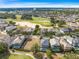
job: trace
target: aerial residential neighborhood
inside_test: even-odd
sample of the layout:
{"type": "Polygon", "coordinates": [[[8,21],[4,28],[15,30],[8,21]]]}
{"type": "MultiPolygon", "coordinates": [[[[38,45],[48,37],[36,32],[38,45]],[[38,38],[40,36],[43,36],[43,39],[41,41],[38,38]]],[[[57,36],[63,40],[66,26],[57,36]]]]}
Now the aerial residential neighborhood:
{"type": "Polygon", "coordinates": [[[78,54],[79,50],[79,9],[77,8],[58,8],[60,9],[52,8],[2,8],[4,9],[0,9],[1,13],[0,11],[0,58],[3,59],[19,59],[17,58],[22,59],[73,59],[71,58],[75,59],[79,59],[79,52],[78,54]]]}

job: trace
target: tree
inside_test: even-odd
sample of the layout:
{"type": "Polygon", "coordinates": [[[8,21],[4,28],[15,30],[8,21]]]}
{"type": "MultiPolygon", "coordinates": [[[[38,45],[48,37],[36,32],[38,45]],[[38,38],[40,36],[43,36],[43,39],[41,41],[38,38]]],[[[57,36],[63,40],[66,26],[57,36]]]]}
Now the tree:
{"type": "Polygon", "coordinates": [[[15,22],[13,21],[9,21],[9,24],[11,24],[15,25],[15,22]]]}
{"type": "Polygon", "coordinates": [[[8,48],[6,44],[1,42],[0,43],[0,54],[6,52],[7,52],[8,48]]]}
{"type": "Polygon", "coordinates": [[[39,25],[36,25],[35,28],[39,28],[39,25]]]}
{"type": "Polygon", "coordinates": [[[51,18],[51,21],[52,25],[56,26],[57,23],[59,27],[61,27],[66,24],[66,22],[62,20],[56,20],[55,18],[51,18]]]}
{"type": "Polygon", "coordinates": [[[7,14],[7,18],[16,19],[16,16],[15,15],[11,13],[12,14],[7,14]]]}
{"type": "Polygon", "coordinates": [[[16,18],[15,14],[6,12],[7,13],[0,13],[0,18],[6,19],[11,18],[12,19],[16,19],[16,18]]]}
{"type": "Polygon", "coordinates": [[[56,21],[54,17],[50,18],[51,19],[50,23],[51,21],[52,26],[56,24],[56,21]]]}
{"type": "Polygon", "coordinates": [[[39,52],[40,50],[40,46],[36,43],[32,46],[31,50],[35,53],[39,52]]]}
{"type": "Polygon", "coordinates": [[[40,34],[40,29],[38,24],[37,26],[36,24],[35,29],[33,34],[35,35],[40,34]]]}
{"type": "Polygon", "coordinates": [[[59,27],[61,27],[66,24],[66,22],[62,20],[58,20],[58,22],[57,22],[59,27]]]}
{"type": "Polygon", "coordinates": [[[14,15],[11,16],[12,19],[16,19],[16,16],[14,15]]]}
{"type": "Polygon", "coordinates": [[[47,56],[49,59],[53,59],[51,50],[48,49],[46,52],[47,56]]]}
{"type": "Polygon", "coordinates": [[[44,35],[49,37],[53,37],[51,36],[55,35],[55,32],[45,32],[44,35]]]}
{"type": "Polygon", "coordinates": [[[32,20],[32,15],[27,14],[23,14],[21,18],[21,19],[25,20],[23,19],[32,20]]]}
{"type": "Polygon", "coordinates": [[[36,54],[36,58],[39,59],[43,59],[43,53],[39,52],[36,54]]]}

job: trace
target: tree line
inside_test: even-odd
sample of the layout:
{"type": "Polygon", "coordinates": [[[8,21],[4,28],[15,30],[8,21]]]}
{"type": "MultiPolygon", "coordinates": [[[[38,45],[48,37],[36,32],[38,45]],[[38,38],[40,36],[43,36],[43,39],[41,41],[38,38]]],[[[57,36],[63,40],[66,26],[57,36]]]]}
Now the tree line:
{"type": "MultiPolygon", "coordinates": [[[[13,19],[17,19],[17,18],[16,14],[10,13],[0,13],[0,18],[2,19],[6,19],[10,18],[13,19]]],[[[32,19],[32,15],[26,14],[22,14],[21,17],[22,20],[30,19],[31,20],[32,19]]]]}

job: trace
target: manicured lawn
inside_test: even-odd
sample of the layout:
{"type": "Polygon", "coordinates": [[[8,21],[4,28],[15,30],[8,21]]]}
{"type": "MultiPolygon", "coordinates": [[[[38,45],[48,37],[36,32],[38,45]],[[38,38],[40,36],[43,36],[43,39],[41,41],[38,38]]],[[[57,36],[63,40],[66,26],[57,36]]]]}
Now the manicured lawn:
{"type": "Polygon", "coordinates": [[[32,59],[30,56],[20,55],[10,55],[8,59],[32,59]]]}
{"type": "Polygon", "coordinates": [[[49,21],[51,19],[39,17],[32,17],[33,21],[49,21]]]}
{"type": "Polygon", "coordinates": [[[46,18],[36,17],[32,17],[33,20],[28,20],[24,19],[26,20],[16,19],[6,19],[7,22],[11,21],[18,22],[16,21],[22,22],[20,21],[24,22],[22,21],[26,22],[30,22],[35,24],[39,24],[43,26],[50,27],[51,25],[50,19],[46,18]]]}
{"type": "Polygon", "coordinates": [[[32,57],[24,55],[20,55],[14,54],[9,54],[11,55],[1,56],[0,55],[0,59],[34,59],[32,57]]]}
{"type": "Polygon", "coordinates": [[[33,20],[26,20],[29,22],[42,25],[43,26],[50,27],[51,25],[50,19],[46,18],[37,17],[33,17],[32,16],[33,20]]]}
{"type": "Polygon", "coordinates": [[[43,26],[50,27],[51,25],[51,23],[49,22],[33,22],[31,23],[39,24],[43,26]]]}

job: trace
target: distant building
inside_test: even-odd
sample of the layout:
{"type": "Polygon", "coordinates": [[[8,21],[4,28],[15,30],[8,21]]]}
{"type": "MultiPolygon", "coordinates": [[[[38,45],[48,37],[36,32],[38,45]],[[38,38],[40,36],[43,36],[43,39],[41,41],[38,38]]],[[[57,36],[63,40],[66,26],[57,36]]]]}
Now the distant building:
{"type": "Polygon", "coordinates": [[[79,50],[79,37],[74,37],[73,41],[73,45],[75,50],[79,50]]]}
{"type": "Polygon", "coordinates": [[[41,28],[41,33],[43,33],[47,32],[47,29],[43,28],[41,28]]]}
{"type": "Polygon", "coordinates": [[[60,28],[60,32],[62,33],[69,32],[71,30],[68,28],[60,28]]]}
{"type": "Polygon", "coordinates": [[[10,39],[12,38],[7,34],[3,32],[0,32],[0,41],[8,44],[8,46],[10,46],[12,41],[14,41],[10,39]]]}
{"type": "Polygon", "coordinates": [[[76,37],[74,37],[66,36],[66,39],[68,43],[72,45],[75,50],[79,50],[79,37],[74,36],[76,37]]]}
{"type": "Polygon", "coordinates": [[[43,38],[42,40],[41,38],[40,47],[41,52],[42,51],[46,51],[49,47],[49,40],[48,42],[49,38],[43,38]]]}
{"type": "Polygon", "coordinates": [[[57,38],[54,38],[50,39],[50,44],[52,51],[57,52],[61,51],[60,50],[60,44],[58,39],[57,38]]]}
{"type": "Polygon", "coordinates": [[[16,26],[11,25],[11,26],[6,27],[5,29],[6,31],[10,31],[16,29],[16,26]]]}
{"type": "Polygon", "coordinates": [[[14,38],[14,41],[12,43],[12,48],[18,49],[21,48],[21,47],[25,40],[25,36],[17,36],[15,40],[14,38]]]}
{"type": "Polygon", "coordinates": [[[55,32],[55,29],[53,28],[48,28],[48,30],[46,31],[51,32],[55,32]]]}
{"type": "Polygon", "coordinates": [[[65,36],[64,37],[70,45],[72,45],[73,48],[77,50],[79,50],[79,37],[73,36],[75,37],[65,36]]]}
{"type": "Polygon", "coordinates": [[[72,45],[70,44],[69,43],[66,39],[62,38],[60,39],[60,43],[62,47],[64,50],[64,51],[68,51],[72,50],[72,45]]]}
{"type": "Polygon", "coordinates": [[[32,32],[36,29],[34,28],[26,28],[26,30],[25,28],[26,32],[32,32]]]}
{"type": "Polygon", "coordinates": [[[64,40],[65,38],[69,44],[73,45],[73,39],[74,41],[73,37],[69,36],[64,36],[64,40]]]}
{"type": "Polygon", "coordinates": [[[8,27],[8,24],[3,20],[5,19],[0,19],[0,30],[4,30],[7,25],[8,27]]]}

